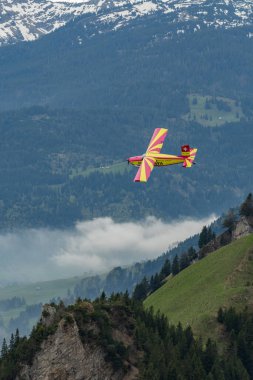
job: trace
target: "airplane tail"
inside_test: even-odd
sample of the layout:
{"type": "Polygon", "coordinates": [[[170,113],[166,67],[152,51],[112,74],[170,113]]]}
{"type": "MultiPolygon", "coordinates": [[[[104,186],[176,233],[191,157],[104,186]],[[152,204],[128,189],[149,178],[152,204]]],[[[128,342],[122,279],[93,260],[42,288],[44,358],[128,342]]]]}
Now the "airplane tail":
{"type": "Polygon", "coordinates": [[[193,163],[194,165],[194,161],[197,151],[197,149],[195,148],[190,148],[190,146],[189,145],[185,145],[181,147],[181,155],[186,158],[185,159],[183,164],[183,168],[184,167],[188,168],[191,167],[193,163]]]}

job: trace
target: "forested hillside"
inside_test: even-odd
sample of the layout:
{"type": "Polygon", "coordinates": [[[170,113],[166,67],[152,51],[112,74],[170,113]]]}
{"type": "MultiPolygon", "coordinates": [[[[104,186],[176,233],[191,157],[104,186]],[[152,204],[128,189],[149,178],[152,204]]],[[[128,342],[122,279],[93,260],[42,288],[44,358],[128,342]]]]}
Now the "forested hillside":
{"type": "Polygon", "coordinates": [[[203,29],[197,33],[190,29],[187,33],[172,36],[166,33],[173,27],[164,14],[158,17],[151,15],[135,21],[124,29],[95,36],[91,39],[85,37],[84,26],[88,16],[83,16],[55,32],[35,42],[18,44],[1,48],[0,66],[1,84],[4,94],[0,106],[0,152],[1,157],[0,172],[2,180],[0,186],[0,227],[6,229],[15,227],[46,226],[59,227],[73,225],[74,221],[109,215],[118,221],[139,220],[150,214],[167,220],[185,216],[202,216],[214,212],[221,212],[241,200],[251,186],[250,176],[252,129],[251,124],[253,97],[253,75],[251,61],[253,50],[251,35],[251,27],[228,30],[203,29]],[[198,148],[197,165],[190,170],[184,170],[178,167],[155,170],[147,186],[132,184],[135,169],[123,164],[129,156],[144,153],[153,131],[157,127],[169,128],[169,135],[162,151],[176,154],[180,153],[180,145],[187,143],[198,148]],[[77,40],[78,36],[84,40],[81,45],[77,40]]]}
{"type": "MultiPolygon", "coordinates": [[[[251,58],[253,49],[251,36],[252,26],[228,30],[218,30],[205,28],[197,32],[191,31],[173,36],[169,34],[174,27],[168,20],[169,16],[156,14],[136,21],[124,29],[95,36],[91,39],[86,38],[85,31],[88,16],[81,17],[55,32],[36,41],[1,48],[0,66],[1,70],[1,85],[5,92],[0,110],[27,107],[33,105],[49,105],[54,108],[97,109],[122,109],[130,107],[133,111],[140,110],[144,117],[146,110],[152,109],[154,114],[169,117],[178,117],[187,111],[187,100],[185,95],[194,92],[206,95],[226,96],[240,101],[247,107],[247,99],[252,99],[253,88],[251,58]],[[78,37],[83,39],[83,43],[79,44],[78,37]]],[[[180,23],[174,25],[175,30],[180,23]]]]}
{"type": "Polygon", "coordinates": [[[156,121],[145,123],[148,116],[128,116],[120,111],[92,117],[88,117],[89,113],[52,111],[43,108],[38,110],[22,111],[2,115],[0,122],[0,133],[2,137],[0,142],[1,156],[0,172],[2,180],[0,186],[0,226],[4,228],[37,226],[48,226],[59,227],[73,225],[76,221],[105,216],[110,216],[119,221],[136,220],[152,215],[168,220],[187,216],[198,217],[215,212],[221,212],[237,203],[251,187],[250,169],[252,152],[251,146],[252,130],[251,123],[246,121],[239,122],[217,128],[205,128],[192,122],[176,121],[167,122],[165,126],[169,128],[169,138],[164,145],[164,152],[179,153],[181,145],[186,142],[198,148],[197,165],[190,170],[179,167],[156,168],[147,186],[132,183],[136,169],[127,167],[127,164],[117,165],[131,155],[144,152],[155,125],[156,121]],[[110,166],[101,170],[100,166],[110,166]],[[99,169],[92,172],[93,167],[99,169]]]}
{"type": "MultiPolygon", "coordinates": [[[[209,340],[204,348],[200,340],[194,339],[190,326],[183,330],[181,323],[177,326],[169,325],[167,319],[162,315],[144,310],[142,305],[131,300],[127,294],[117,294],[107,299],[103,293],[95,302],[91,303],[80,299],[75,304],[65,308],[63,304],[57,306],[53,304],[45,306],[42,317],[29,338],[19,336],[18,331],[13,335],[9,346],[4,341],[0,362],[0,378],[4,380],[11,380],[17,378],[27,379],[32,378],[36,380],[42,377],[46,378],[56,374],[71,380],[76,378],[77,374],[91,380],[95,375],[98,380],[103,380],[106,376],[111,379],[122,380],[138,378],[147,380],[179,378],[183,380],[207,380],[211,379],[242,380],[250,380],[248,362],[245,369],[244,364],[245,356],[232,350],[225,355],[218,354],[218,349],[214,341],[209,340]]],[[[244,331],[245,343],[249,337],[250,331],[247,324],[247,314],[241,320],[244,331]]],[[[252,355],[252,350],[245,344],[248,355],[252,355]]],[[[223,323],[227,324],[228,319],[224,312],[223,323]]]]}

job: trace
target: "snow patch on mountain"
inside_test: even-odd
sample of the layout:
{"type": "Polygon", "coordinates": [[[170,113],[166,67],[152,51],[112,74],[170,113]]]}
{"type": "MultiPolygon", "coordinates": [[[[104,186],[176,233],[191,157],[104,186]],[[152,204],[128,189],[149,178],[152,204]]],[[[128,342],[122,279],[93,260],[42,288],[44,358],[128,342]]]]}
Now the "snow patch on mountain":
{"type": "MultiPolygon", "coordinates": [[[[145,0],[52,0],[1,0],[0,7],[0,45],[4,45],[21,41],[31,41],[36,39],[45,34],[50,33],[64,25],[71,20],[82,15],[90,15],[94,17],[93,25],[96,25],[97,33],[101,32],[99,27],[100,23],[104,25],[108,24],[109,30],[115,30],[125,26],[133,19],[158,12],[162,12],[170,17],[169,21],[174,24],[177,22],[190,22],[202,23],[207,26],[222,27],[229,28],[252,24],[253,22],[253,0],[145,0]]],[[[177,30],[182,30],[181,25],[177,30]]]]}

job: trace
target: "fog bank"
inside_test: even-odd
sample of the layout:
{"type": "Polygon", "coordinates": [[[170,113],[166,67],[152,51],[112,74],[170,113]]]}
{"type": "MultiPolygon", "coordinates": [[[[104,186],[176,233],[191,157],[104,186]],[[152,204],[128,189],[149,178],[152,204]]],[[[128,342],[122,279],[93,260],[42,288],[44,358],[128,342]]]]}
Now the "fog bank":
{"type": "Polygon", "coordinates": [[[60,230],[38,229],[28,229],[0,235],[0,283],[19,281],[41,281],[74,276],[86,273],[95,273],[108,270],[116,266],[123,266],[138,261],[155,258],[168,249],[168,247],[201,231],[203,225],[208,225],[215,219],[213,215],[207,218],[199,220],[186,219],[169,223],[165,223],[153,217],[149,217],[142,222],[115,223],[111,218],[100,218],[90,221],[80,222],[72,229],[60,230]]]}

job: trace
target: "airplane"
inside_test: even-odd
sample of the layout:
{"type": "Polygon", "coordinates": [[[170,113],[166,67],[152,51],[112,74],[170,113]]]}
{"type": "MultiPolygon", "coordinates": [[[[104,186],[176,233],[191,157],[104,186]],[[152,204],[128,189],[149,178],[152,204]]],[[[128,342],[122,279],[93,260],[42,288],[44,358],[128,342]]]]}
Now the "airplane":
{"type": "Polygon", "coordinates": [[[168,129],[160,128],[156,128],[151,139],[147,149],[146,153],[140,156],[136,156],[128,158],[128,163],[133,165],[139,167],[139,169],[134,179],[134,182],[147,182],[154,167],[157,166],[165,166],[177,164],[183,163],[183,167],[187,168],[191,167],[194,162],[195,157],[197,152],[197,148],[192,148],[188,145],[183,145],[181,148],[181,155],[177,156],[176,155],[160,154],[161,149],[168,132],[168,129]]]}

